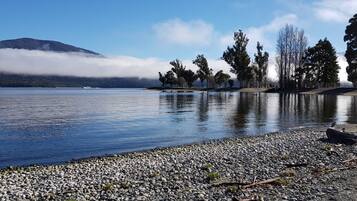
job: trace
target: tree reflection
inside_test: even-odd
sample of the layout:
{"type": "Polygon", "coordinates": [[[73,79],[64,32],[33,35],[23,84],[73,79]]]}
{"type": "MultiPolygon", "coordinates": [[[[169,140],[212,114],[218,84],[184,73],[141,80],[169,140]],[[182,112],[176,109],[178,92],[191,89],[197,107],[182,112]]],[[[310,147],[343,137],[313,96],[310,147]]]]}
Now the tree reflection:
{"type": "Polygon", "coordinates": [[[165,105],[167,108],[167,113],[174,114],[169,116],[173,121],[178,123],[184,121],[185,119],[184,113],[186,113],[193,112],[192,107],[193,107],[194,99],[194,94],[190,93],[191,94],[185,94],[169,93],[164,95],[160,95],[160,105],[165,105]]]}
{"type": "Polygon", "coordinates": [[[198,104],[198,108],[197,112],[198,116],[198,121],[200,122],[204,122],[208,120],[209,102],[209,94],[205,92],[204,92],[200,94],[199,100],[197,106],[198,104]]]}
{"type": "Polygon", "coordinates": [[[352,96],[351,99],[351,103],[349,109],[347,122],[350,123],[356,124],[357,122],[357,98],[356,96],[352,96]]]}
{"type": "Polygon", "coordinates": [[[232,118],[232,126],[235,128],[236,132],[247,126],[245,125],[249,122],[248,118],[248,115],[250,112],[254,104],[254,94],[246,93],[240,93],[237,99],[236,109],[233,113],[232,118]]]}

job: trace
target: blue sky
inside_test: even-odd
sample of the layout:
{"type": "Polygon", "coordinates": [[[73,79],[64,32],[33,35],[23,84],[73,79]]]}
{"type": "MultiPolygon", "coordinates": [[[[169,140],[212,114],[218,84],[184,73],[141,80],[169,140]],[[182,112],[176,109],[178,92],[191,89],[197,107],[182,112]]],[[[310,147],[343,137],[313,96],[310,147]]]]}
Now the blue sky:
{"type": "MultiPolygon", "coordinates": [[[[273,21],[288,15],[295,16],[292,21],[288,20],[284,23],[292,23],[305,30],[311,44],[315,43],[319,38],[328,37],[333,43],[339,52],[344,51],[345,47],[343,40],[344,29],[347,23],[347,19],[343,20],[324,19],[316,14],[316,9],[334,7],[334,2],[346,2],[356,5],[352,1],[336,0],[332,1],[322,0],[311,1],[285,0],[272,0],[268,1],[254,0],[212,0],[208,1],[200,0],[184,0],[178,1],[156,0],[145,1],[135,0],[50,0],[1,0],[0,15],[0,39],[7,39],[25,37],[56,40],[86,48],[106,54],[113,55],[128,55],[142,57],[158,57],[168,59],[175,57],[191,58],[197,53],[205,53],[211,57],[219,57],[225,45],[219,46],[220,37],[228,36],[238,29],[245,31],[267,25],[273,21]],[[212,40],[208,43],[199,42],[188,45],[181,41],[174,42],[164,37],[158,37],[160,29],[156,31],[154,27],[161,23],[179,21],[183,26],[194,21],[200,21],[213,28],[205,40],[212,40]]],[[[266,38],[274,44],[277,30],[266,31],[266,38]]],[[[344,9],[342,4],[340,8],[331,8],[331,12],[340,12],[339,9],[344,9]]],[[[356,11],[352,5],[351,11],[342,11],[347,15],[356,11]]],[[[273,44],[268,49],[274,51],[273,44]]]]}
{"type": "Polygon", "coordinates": [[[108,56],[127,56],[139,58],[155,58],[165,60],[179,58],[185,60],[191,60],[199,53],[205,54],[208,58],[217,59],[221,56],[224,49],[232,43],[232,36],[234,31],[241,29],[250,37],[249,53],[253,56],[256,41],[261,41],[270,55],[274,55],[277,33],[280,28],[288,23],[304,29],[309,41],[309,45],[313,45],[321,38],[327,37],[333,44],[338,52],[345,52],[345,44],[343,40],[344,31],[349,18],[357,11],[357,0],[351,0],[212,0],[182,0],[178,1],[160,0],[145,1],[141,0],[0,0],[0,40],[27,37],[56,40],[98,52],[108,56]]]}

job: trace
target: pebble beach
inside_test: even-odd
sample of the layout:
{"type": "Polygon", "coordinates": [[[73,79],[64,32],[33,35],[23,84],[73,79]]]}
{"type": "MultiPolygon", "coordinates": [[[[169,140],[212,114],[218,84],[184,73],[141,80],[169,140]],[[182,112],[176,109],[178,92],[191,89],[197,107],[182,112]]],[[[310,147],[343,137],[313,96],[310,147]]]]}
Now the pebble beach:
{"type": "Polygon", "coordinates": [[[11,168],[0,170],[0,200],[65,200],[69,201],[96,200],[262,200],[357,200],[357,145],[347,145],[330,143],[326,141],[325,128],[303,128],[280,132],[270,133],[263,136],[214,140],[202,143],[165,148],[75,161],[59,165],[38,166],[11,168]]]}

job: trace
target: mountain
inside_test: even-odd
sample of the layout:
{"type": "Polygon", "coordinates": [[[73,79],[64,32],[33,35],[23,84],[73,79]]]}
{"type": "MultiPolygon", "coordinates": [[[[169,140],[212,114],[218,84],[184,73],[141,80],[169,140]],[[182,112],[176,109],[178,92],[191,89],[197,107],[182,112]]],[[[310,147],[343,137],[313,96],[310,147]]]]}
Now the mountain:
{"type": "Polygon", "coordinates": [[[0,49],[8,48],[15,49],[37,50],[47,51],[58,52],[68,52],[83,53],[94,56],[102,56],[102,55],[93,51],[88,50],[70,45],[66,44],[56,41],[47,40],[43,40],[28,38],[18,38],[20,39],[6,40],[0,41],[0,49]]]}

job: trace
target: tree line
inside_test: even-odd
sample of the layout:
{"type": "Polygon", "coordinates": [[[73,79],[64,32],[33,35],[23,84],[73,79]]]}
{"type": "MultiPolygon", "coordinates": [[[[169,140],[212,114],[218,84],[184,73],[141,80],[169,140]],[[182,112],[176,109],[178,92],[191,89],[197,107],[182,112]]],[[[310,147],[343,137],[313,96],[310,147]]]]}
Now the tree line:
{"type": "MultiPolygon", "coordinates": [[[[280,29],[276,43],[276,56],[275,58],[279,89],[283,91],[292,90],[298,90],[325,87],[338,87],[340,82],[338,75],[340,68],[337,61],[337,57],[335,49],[327,38],[321,39],[312,47],[308,47],[308,40],[303,30],[291,25],[287,25],[280,29]]],[[[247,46],[250,39],[240,30],[234,33],[234,44],[228,47],[223,53],[221,59],[231,66],[230,72],[235,74],[241,88],[248,87],[267,87],[268,83],[267,75],[269,59],[269,53],[263,50],[263,46],[259,41],[257,43],[253,61],[247,51],[247,46]]],[[[169,86],[192,87],[194,82],[199,79],[202,87],[205,82],[207,88],[211,88],[233,86],[234,82],[229,75],[221,70],[215,73],[209,66],[206,58],[201,53],[192,61],[198,68],[197,72],[187,69],[179,59],[170,62],[172,69],[164,74],[159,71],[159,79],[163,87],[169,86]]],[[[348,75],[348,81],[352,82],[354,87],[357,87],[357,13],[349,21],[345,31],[344,41],[347,43],[347,49],[345,55],[348,65],[346,70],[348,75]]]]}
{"type": "MultiPolygon", "coordinates": [[[[262,87],[267,85],[267,70],[269,57],[268,53],[263,51],[263,47],[258,41],[257,46],[257,51],[254,56],[254,60],[252,63],[247,51],[247,45],[249,40],[243,32],[240,30],[234,33],[234,38],[235,44],[231,47],[228,46],[221,59],[227,62],[231,67],[230,72],[236,74],[237,79],[242,87],[246,87],[255,86],[262,87]]],[[[159,80],[162,84],[162,87],[172,86],[185,87],[192,87],[194,82],[199,79],[201,83],[201,87],[205,86],[207,88],[225,87],[229,86],[230,88],[234,86],[234,81],[229,74],[225,73],[221,70],[215,73],[213,71],[209,66],[207,60],[203,54],[200,54],[191,62],[198,67],[198,71],[194,72],[186,68],[179,59],[170,62],[171,67],[173,68],[164,74],[159,71],[159,80]]]]}

